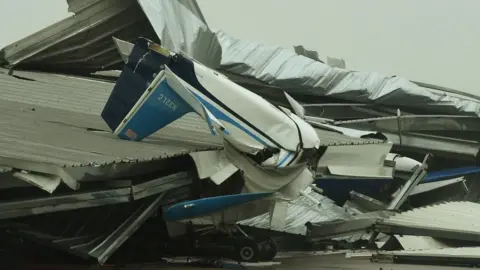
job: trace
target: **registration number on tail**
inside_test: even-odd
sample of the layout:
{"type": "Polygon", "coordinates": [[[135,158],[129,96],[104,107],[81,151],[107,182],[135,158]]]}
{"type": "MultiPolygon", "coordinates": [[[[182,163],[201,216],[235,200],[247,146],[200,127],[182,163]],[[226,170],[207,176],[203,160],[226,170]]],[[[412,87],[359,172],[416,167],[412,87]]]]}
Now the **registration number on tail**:
{"type": "Polygon", "coordinates": [[[158,100],[164,104],[166,106],[173,111],[177,111],[175,110],[179,107],[175,104],[176,103],[164,95],[162,94],[160,94],[158,98],[158,100]]]}

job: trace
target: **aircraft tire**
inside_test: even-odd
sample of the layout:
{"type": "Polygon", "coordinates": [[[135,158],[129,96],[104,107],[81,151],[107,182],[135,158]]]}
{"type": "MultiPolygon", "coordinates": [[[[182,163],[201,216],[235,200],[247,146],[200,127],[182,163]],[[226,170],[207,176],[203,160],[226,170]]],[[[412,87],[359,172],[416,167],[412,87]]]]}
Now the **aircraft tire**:
{"type": "Polygon", "coordinates": [[[235,244],[234,255],[235,259],[241,262],[258,262],[260,258],[261,249],[259,244],[257,243],[253,240],[246,238],[242,238],[244,239],[238,239],[235,244]]]}
{"type": "Polygon", "coordinates": [[[268,239],[261,242],[260,245],[262,247],[261,250],[261,261],[272,261],[275,257],[277,253],[278,248],[274,240],[270,238],[268,238],[268,239]]]}

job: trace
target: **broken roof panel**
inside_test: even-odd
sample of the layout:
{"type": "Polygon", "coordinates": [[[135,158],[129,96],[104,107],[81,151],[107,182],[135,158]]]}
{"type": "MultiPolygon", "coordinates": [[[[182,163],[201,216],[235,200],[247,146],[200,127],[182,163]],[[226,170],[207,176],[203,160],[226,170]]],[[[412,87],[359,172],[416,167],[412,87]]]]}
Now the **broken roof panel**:
{"type": "Polygon", "coordinates": [[[114,136],[99,115],[113,87],[113,83],[81,78],[74,78],[60,75],[25,72],[14,72],[20,77],[15,77],[5,74],[0,72],[0,111],[3,115],[0,119],[2,126],[0,142],[1,147],[0,152],[2,157],[50,163],[62,166],[83,165],[94,163],[102,164],[123,161],[146,161],[157,158],[173,156],[201,149],[217,148],[221,146],[217,138],[210,135],[207,128],[192,115],[183,118],[144,142],[138,143],[120,140],[114,136]]]}
{"type": "Polygon", "coordinates": [[[121,68],[123,64],[112,41],[112,35],[127,40],[135,40],[139,35],[147,37],[153,40],[157,40],[155,33],[135,0],[114,1],[110,0],[95,0],[93,1],[68,1],[72,5],[69,11],[75,11],[75,15],[58,22],[36,33],[3,48],[0,52],[0,63],[5,62],[11,66],[41,70],[70,72],[83,74],[100,70],[121,68]]]}
{"type": "Polygon", "coordinates": [[[411,235],[420,235],[444,238],[472,241],[480,241],[480,218],[477,216],[480,211],[480,204],[469,202],[448,202],[415,209],[395,215],[387,219],[377,222],[376,228],[383,232],[388,233],[411,235]]]}
{"type": "Polygon", "coordinates": [[[86,2],[70,1],[71,7],[77,14],[4,48],[0,54],[9,65],[42,70],[60,70],[79,73],[87,73],[99,70],[118,68],[123,65],[121,57],[117,54],[110,37],[115,36],[125,40],[132,40],[140,35],[155,40],[155,32],[170,50],[181,49],[191,56],[214,68],[261,81],[265,84],[280,87],[292,94],[303,94],[369,103],[418,110],[428,110],[432,113],[480,115],[480,99],[463,93],[415,83],[405,79],[390,75],[383,75],[373,72],[360,72],[330,66],[298,54],[291,50],[239,39],[220,31],[215,32],[210,29],[195,1],[188,2],[171,0],[153,1],[133,0],[119,1],[103,0],[86,2]]]}
{"type": "MultiPolygon", "coordinates": [[[[314,202],[310,199],[304,196],[301,196],[294,200],[288,202],[287,214],[285,228],[285,233],[300,235],[305,235],[307,230],[305,224],[309,222],[322,222],[340,219],[343,220],[349,220],[354,218],[341,207],[337,206],[333,201],[328,198],[313,191],[312,191],[307,194],[319,202],[318,204],[314,202]]],[[[238,224],[245,226],[253,227],[261,229],[270,229],[270,217],[269,212],[256,217],[241,221],[238,224]]]]}
{"type": "Polygon", "coordinates": [[[19,102],[32,105],[32,107],[39,106],[48,107],[53,109],[66,110],[73,112],[99,115],[113,87],[112,83],[89,79],[71,77],[62,75],[33,72],[24,72],[16,71],[11,74],[14,76],[7,76],[8,70],[0,68],[0,99],[6,101],[19,102]]]}
{"type": "Polygon", "coordinates": [[[191,138],[191,144],[175,138],[183,132],[171,128],[171,132],[165,132],[165,136],[159,135],[153,139],[138,143],[120,140],[113,135],[98,116],[51,109],[38,106],[34,107],[15,102],[0,100],[0,111],[2,115],[0,122],[2,128],[0,132],[0,157],[49,163],[61,166],[76,166],[96,164],[101,165],[116,162],[139,162],[175,156],[198,150],[211,148],[215,146],[211,144],[194,143],[195,138],[191,138]]]}
{"type": "Polygon", "coordinates": [[[154,0],[150,1],[138,0],[161,40],[169,40],[164,46],[173,51],[178,51],[178,48],[202,48],[202,50],[190,50],[185,52],[200,61],[210,56],[203,64],[229,72],[258,80],[266,84],[279,87],[292,94],[300,94],[334,98],[358,102],[367,103],[419,110],[425,110],[425,104],[428,104],[428,109],[434,113],[455,113],[475,115],[480,115],[480,98],[473,98],[469,95],[421,86],[403,78],[371,72],[361,72],[334,67],[298,54],[294,51],[275,46],[269,46],[259,43],[233,37],[221,31],[211,31],[202,16],[200,9],[190,9],[186,12],[183,4],[179,1],[154,0]],[[186,31],[182,31],[183,37],[179,38],[174,35],[179,28],[186,31]],[[168,20],[163,16],[168,13],[168,20]],[[219,64],[215,59],[221,59],[219,64]],[[216,48],[219,43],[221,49],[216,48]]]}
{"type": "MultiPolygon", "coordinates": [[[[221,44],[222,52],[221,63],[219,68],[232,73],[259,80],[266,84],[279,87],[292,94],[302,94],[335,98],[357,102],[367,103],[420,110],[425,110],[425,104],[428,104],[428,109],[434,113],[454,113],[474,115],[480,115],[480,98],[469,95],[459,91],[449,91],[445,89],[434,88],[424,84],[420,85],[403,78],[392,75],[384,75],[374,72],[362,72],[333,67],[295,53],[290,50],[275,46],[267,46],[263,44],[233,37],[221,31],[215,31],[215,35],[221,44]]],[[[201,43],[205,37],[198,37],[196,42],[201,43]]],[[[166,10],[162,12],[175,12],[172,10],[166,10]]],[[[204,35],[211,35],[211,32],[204,35]]]]}
{"type": "Polygon", "coordinates": [[[460,95],[440,90],[420,86],[403,78],[371,72],[362,72],[332,67],[320,62],[298,55],[286,49],[275,46],[267,46],[259,43],[238,39],[220,31],[216,33],[222,45],[222,56],[221,69],[237,74],[257,79],[267,84],[280,87],[292,94],[299,94],[314,95],[320,97],[328,97],[365,103],[370,103],[374,102],[378,105],[382,105],[412,109],[425,109],[425,103],[433,113],[457,113],[473,115],[480,115],[480,99],[473,99],[467,95],[460,95]]]}

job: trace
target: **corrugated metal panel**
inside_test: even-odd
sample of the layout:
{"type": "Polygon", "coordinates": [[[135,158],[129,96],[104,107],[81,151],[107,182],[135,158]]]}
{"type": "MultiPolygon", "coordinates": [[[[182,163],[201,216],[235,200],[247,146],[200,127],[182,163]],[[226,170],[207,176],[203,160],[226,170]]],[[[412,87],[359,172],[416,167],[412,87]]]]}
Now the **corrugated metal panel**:
{"type": "Polygon", "coordinates": [[[26,72],[15,72],[16,77],[0,74],[0,123],[2,127],[0,131],[0,156],[32,161],[47,162],[63,166],[84,165],[95,163],[101,164],[124,161],[146,161],[155,158],[167,157],[201,149],[221,146],[218,138],[211,136],[205,124],[192,114],[183,118],[144,141],[136,143],[120,140],[114,136],[99,115],[113,87],[113,83],[81,78],[74,78],[61,75],[26,72]]]}
{"type": "Polygon", "coordinates": [[[403,227],[411,229],[425,229],[435,231],[447,231],[451,233],[473,234],[480,235],[480,204],[469,202],[449,202],[415,209],[391,217],[379,222],[379,224],[393,226],[403,227]]]}
{"type": "Polygon", "coordinates": [[[74,112],[81,113],[100,115],[101,111],[113,88],[113,84],[109,82],[104,82],[100,81],[54,74],[15,71],[13,75],[19,77],[8,76],[6,69],[0,69],[0,87],[0,99],[7,101],[18,102],[74,112]]]}
{"type": "Polygon", "coordinates": [[[475,159],[479,152],[480,144],[476,142],[469,141],[452,138],[437,136],[415,133],[407,133],[400,135],[396,133],[381,132],[387,137],[389,141],[401,147],[405,147],[412,150],[423,154],[427,153],[431,153],[437,156],[441,156],[449,158],[455,158],[466,159],[471,161],[475,159]]]}
{"type": "Polygon", "coordinates": [[[8,46],[0,51],[0,63],[4,62],[17,67],[54,71],[69,71],[83,74],[100,70],[120,68],[124,65],[112,41],[112,36],[130,41],[134,40],[139,36],[143,36],[153,40],[159,40],[136,0],[104,0],[100,1],[74,1],[69,11],[75,11],[76,15],[65,19],[8,46]]]}
{"type": "MultiPolygon", "coordinates": [[[[308,222],[321,222],[339,219],[344,219],[346,220],[353,219],[351,215],[342,208],[338,206],[330,199],[312,191],[309,195],[320,201],[320,205],[318,205],[304,196],[301,196],[294,200],[288,203],[285,231],[284,232],[292,234],[302,235],[306,235],[306,228],[305,224],[308,222]]],[[[261,229],[270,229],[269,222],[270,222],[269,213],[266,213],[259,216],[246,220],[238,222],[241,225],[253,227],[261,229]]]]}
{"type": "MultiPolygon", "coordinates": [[[[30,109],[34,108],[43,107],[68,111],[74,113],[68,117],[62,118],[64,122],[73,124],[77,121],[86,127],[109,130],[99,116],[114,86],[113,83],[90,78],[74,77],[56,74],[33,72],[23,72],[15,71],[13,75],[18,76],[23,79],[7,75],[6,69],[0,69],[0,100],[22,103],[25,108],[31,105],[30,109]],[[88,122],[82,121],[83,114],[96,115],[99,120],[92,121],[88,122]],[[72,120],[73,114],[79,116],[72,120]]],[[[218,138],[211,136],[205,123],[196,115],[192,113],[183,117],[158,133],[162,135],[164,139],[186,140],[188,142],[192,142],[207,143],[216,145],[220,145],[218,138]]],[[[55,112],[43,117],[57,117],[55,112]]]]}
{"type": "Polygon", "coordinates": [[[156,158],[163,158],[182,154],[200,149],[210,148],[212,144],[201,142],[201,135],[194,132],[186,133],[184,131],[172,128],[142,142],[132,142],[121,140],[111,133],[106,125],[99,116],[76,113],[63,110],[58,110],[36,106],[33,111],[33,106],[15,102],[0,100],[0,111],[3,115],[0,119],[0,156],[25,160],[51,163],[62,166],[67,165],[76,165],[103,164],[115,162],[135,161],[146,161],[156,158]],[[191,141],[190,143],[183,141],[183,139],[191,141]]]}

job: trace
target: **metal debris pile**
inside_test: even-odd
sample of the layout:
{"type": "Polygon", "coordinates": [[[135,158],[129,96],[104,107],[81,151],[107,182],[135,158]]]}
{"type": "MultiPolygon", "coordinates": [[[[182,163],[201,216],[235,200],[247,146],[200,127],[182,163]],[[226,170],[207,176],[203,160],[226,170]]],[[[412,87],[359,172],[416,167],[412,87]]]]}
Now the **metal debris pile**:
{"type": "MultiPolygon", "coordinates": [[[[332,250],[348,250],[346,258],[367,258],[374,262],[480,265],[479,178],[480,98],[455,90],[371,72],[348,70],[344,60],[328,57],[324,61],[317,53],[298,46],[290,50],[239,39],[221,31],[213,31],[206,22],[195,0],[131,0],[119,1],[97,0],[68,0],[69,9],[74,15],[0,50],[0,121],[2,128],[0,140],[0,256],[10,261],[52,262],[71,261],[104,265],[136,262],[159,261],[166,257],[185,256],[176,252],[192,248],[187,256],[199,256],[218,266],[227,265],[216,260],[236,254],[245,261],[270,261],[278,252],[332,250]],[[199,200],[237,194],[245,185],[245,171],[234,170],[222,176],[231,166],[223,155],[228,150],[223,139],[212,135],[211,115],[187,113],[139,142],[119,139],[102,117],[102,111],[113,95],[133,51],[141,40],[147,40],[151,50],[176,52],[199,67],[210,69],[223,80],[248,90],[313,127],[319,139],[313,181],[296,198],[250,208],[245,218],[236,209],[231,226],[225,226],[225,209],[213,215],[192,218],[190,223],[168,220],[165,215],[174,204],[186,209],[199,200]],[[239,255],[237,236],[244,237],[239,255]],[[199,164],[216,168],[209,174],[199,164]],[[213,249],[198,255],[199,247],[213,249]],[[222,179],[214,182],[214,172],[222,179]],[[229,255],[223,256],[218,250],[226,251],[229,255]],[[251,238],[262,240],[252,244],[251,238]]],[[[142,55],[135,68],[148,56],[142,55]]]]}

